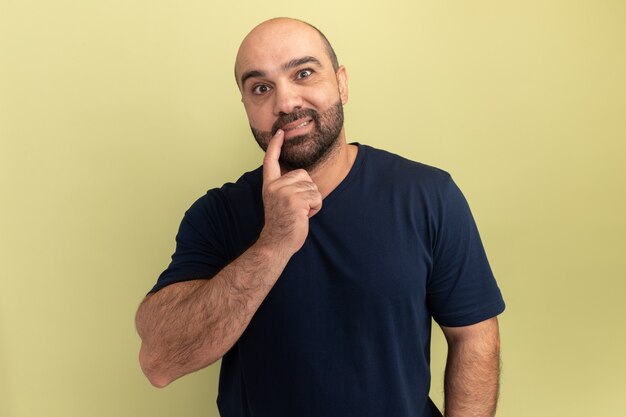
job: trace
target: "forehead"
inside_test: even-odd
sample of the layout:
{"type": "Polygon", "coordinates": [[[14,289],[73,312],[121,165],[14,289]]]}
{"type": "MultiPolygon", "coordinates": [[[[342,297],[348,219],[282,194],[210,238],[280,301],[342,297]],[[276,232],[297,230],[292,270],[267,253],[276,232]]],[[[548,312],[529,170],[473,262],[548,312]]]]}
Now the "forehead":
{"type": "Polygon", "coordinates": [[[299,22],[281,22],[267,24],[256,28],[245,38],[240,47],[235,66],[235,70],[238,77],[245,71],[258,70],[266,72],[277,71],[282,65],[291,60],[307,56],[315,57],[325,66],[330,65],[330,60],[327,55],[325,45],[319,34],[313,28],[299,22]]]}

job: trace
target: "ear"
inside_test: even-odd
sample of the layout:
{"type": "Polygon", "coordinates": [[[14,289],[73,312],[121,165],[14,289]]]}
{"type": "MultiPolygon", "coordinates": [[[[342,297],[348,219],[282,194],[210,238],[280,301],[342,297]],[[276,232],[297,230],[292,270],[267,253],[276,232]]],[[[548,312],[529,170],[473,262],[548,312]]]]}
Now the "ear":
{"type": "Polygon", "coordinates": [[[336,74],[338,85],[339,92],[342,104],[345,105],[348,100],[348,75],[346,69],[342,64],[337,70],[336,74]]]}

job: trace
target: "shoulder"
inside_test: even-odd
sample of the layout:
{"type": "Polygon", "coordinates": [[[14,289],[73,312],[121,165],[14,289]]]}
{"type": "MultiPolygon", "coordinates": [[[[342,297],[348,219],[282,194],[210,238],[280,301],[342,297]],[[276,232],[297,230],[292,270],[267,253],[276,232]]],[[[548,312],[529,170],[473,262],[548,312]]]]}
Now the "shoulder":
{"type": "Polygon", "coordinates": [[[201,239],[212,242],[214,246],[225,247],[224,251],[229,257],[238,255],[245,246],[250,244],[262,226],[263,220],[263,208],[261,192],[262,182],[262,172],[259,168],[255,170],[244,174],[235,182],[227,183],[220,187],[208,190],[206,194],[195,201],[185,213],[177,239],[201,239]]]}
{"type": "Polygon", "coordinates": [[[387,186],[400,187],[422,188],[430,191],[447,189],[452,182],[451,175],[443,169],[408,159],[404,157],[388,151],[379,149],[366,145],[360,145],[360,151],[363,151],[364,155],[363,171],[365,176],[369,176],[373,180],[380,182],[387,186]]]}
{"type": "Polygon", "coordinates": [[[202,196],[196,200],[188,210],[188,214],[200,214],[228,209],[234,207],[249,207],[261,198],[262,176],[262,171],[260,167],[252,171],[244,173],[236,182],[230,182],[226,183],[220,187],[210,189],[202,196]]]}

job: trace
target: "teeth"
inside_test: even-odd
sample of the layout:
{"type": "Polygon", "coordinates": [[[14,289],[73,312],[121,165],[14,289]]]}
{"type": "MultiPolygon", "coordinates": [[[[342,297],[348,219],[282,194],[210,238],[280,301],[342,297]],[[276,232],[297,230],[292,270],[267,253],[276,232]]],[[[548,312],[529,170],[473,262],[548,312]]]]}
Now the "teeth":
{"type": "Polygon", "coordinates": [[[294,130],[305,126],[309,124],[309,121],[306,121],[292,128],[288,129],[285,130],[294,130]]]}

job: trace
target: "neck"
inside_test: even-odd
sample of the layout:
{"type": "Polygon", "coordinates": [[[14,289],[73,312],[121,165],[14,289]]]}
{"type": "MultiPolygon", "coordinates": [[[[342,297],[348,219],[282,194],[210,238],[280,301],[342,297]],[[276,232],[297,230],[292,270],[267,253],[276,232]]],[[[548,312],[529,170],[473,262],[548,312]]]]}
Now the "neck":
{"type": "Polygon", "coordinates": [[[348,174],[356,158],[358,148],[354,145],[347,144],[343,128],[337,141],[337,147],[333,149],[327,159],[320,164],[308,172],[311,178],[316,185],[323,198],[330,194],[345,178],[348,174]]]}

